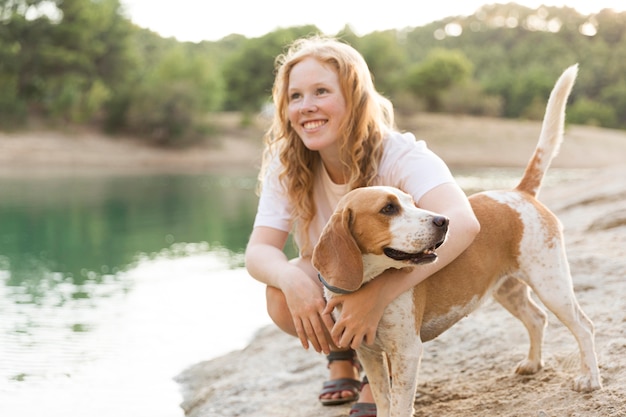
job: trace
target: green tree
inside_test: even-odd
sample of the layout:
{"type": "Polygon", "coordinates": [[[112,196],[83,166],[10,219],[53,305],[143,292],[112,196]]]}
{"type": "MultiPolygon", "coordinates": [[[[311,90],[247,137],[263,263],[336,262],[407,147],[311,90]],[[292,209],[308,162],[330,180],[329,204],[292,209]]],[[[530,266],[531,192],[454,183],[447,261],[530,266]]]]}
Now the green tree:
{"type": "Polygon", "coordinates": [[[386,31],[384,32],[375,32],[365,36],[356,44],[357,49],[361,52],[367,62],[374,79],[376,87],[381,93],[389,97],[393,98],[399,90],[399,86],[404,76],[404,70],[407,65],[407,59],[406,52],[400,43],[397,31],[386,31]]]}
{"type": "Polygon", "coordinates": [[[585,97],[582,97],[573,104],[567,111],[567,118],[568,122],[578,124],[585,124],[597,126],[615,127],[617,124],[617,119],[614,109],[609,105],[591,100],[585,97]]]}
{"type": "Polygon", "coordinates": [[[303,26],[286,29],[281,29],[259,38],[251,39],[247,42],[228,59],[223,68],[224,77],[228,94],[225,103],[225,110],[242,110],[246,112],[255,112],[260,110],[262,106],[270,100],[274,77],[274,63],[277,56],[284,51],[287,45],[300,37],[320,32],[315,26],[303,26]]]}
{"type": "MultiPolygon", "coordinates": [[[[257,111],[269,100],[274,76],[274,59],[296,38],[320,32],[314,25],[279,29],[259,38],[249,39],[241,35],[228,36],[217,42],[183,43],[134,26],[121,12],[120,0],[0,0],[0,128],[26,121],[29,114],[69,122],[104,122],[107,129],[128,131],[146,136],[161,143],[181,143],[177,138],[202,136],[206,112],[237,109],[249,115],[257,111]]],[[[549,92],[558,74],[571,64],[580,63],[580,73],[569,104],[576,121],[626,129],[626,102],[623,97],[626,83],[626,14],[607,10],[586,17],[572,8],[542,7],[534,9],[510,3],[484,6],[472,16],[447,18],[420,27],[371,33],[358,37],[348,25],[335,36],[360,50],[368,63],[378,89],[403,109],[415,110],[415,95],[432,111],[448,111],[535,118],[541,115],[549,92]]]]}
{"type": "Polygon", "coordinates": [[[407,78],[407,84],[411,91],[420,98],[426,101],[428,110],[433,111],[441,111],[441,96],[443,92],[453,86],[469,79],[472,73],[473,68],[472,64],[462,52],[457,50],[433,49],[428,55],[424,62],[417,64],[414,68],[410,69],[407,78]]]}
{"type": "Polygon", "coordinates": [[[37,7],[36,2],[0,0],[0,98],[0,122],[2,126],[9,127],[25,120],[30,100],[39,98],[40,89],[44,80],[41,68],[44,64],[41,52],[41,44],[46,42],[52,25],[51,19],[45,15],[37,17],[33,15],[27,19],[27,11],[37,7]]]}
{"type": "Polygon", "coordinates": [[[542,117],[544,112],[545,104],[556,79],[560,73],[558,72],[551,74],[543,67],[537,65],[533,65],[522,73],[513,78],[511,86],[510,99],[507,116],[512,117],[524,117],[532,119],[537,119],[542,117]]]}
{"type": "Polygon", "coordinates": [[[609,107],[614,114],[614,120],[600,120],[600,125],[602,126],[626,129],[626,80],[625,80],[606,88],[606,89],[601,92],[599,99],[600,103],[594,102],[604,106],[609,107]]]}
{"type": "Polygon", "coordinates": [[[154,66],[148,68],[130,91],[125,116],[126,129],[150,140],[157,144],[170,146],[188,143],[197,140],[207,132],[206,115],[210,112],[220,108],[223,90],[219,70],[209,56],[195,53],[195,49],[188,44],[176,44],[161,55],[154,66]]]}
{"type": "Polygon", "coordinates": [[[0,15],[3,23],[0,27],[0,46],[4,64],[0,69],[1,76],[12,79],[17,95],[28,108],[46,116],[76,122],[86,122],[99,114],[118,83],[127,73],[129,66],[127,43],[130,24],[121,14],[120,0],[31,0],[15,1],[3,0],[0,4],[0,15]]]}
{"type": "Polygon", "coordinates": [[[119,0],[59,0],[58,6],[62,16],[61,23],[52,26],[50,42],[42,52],[46,59],[49,70],[43,93],[43,99],[47,109],[55,116],[68,118],[75,122],[85,122],[91,120],[100,113],[120,82],[126,75],[132,63],[128,51],[129,22],[121,16],[121,6],[119,0]]]}

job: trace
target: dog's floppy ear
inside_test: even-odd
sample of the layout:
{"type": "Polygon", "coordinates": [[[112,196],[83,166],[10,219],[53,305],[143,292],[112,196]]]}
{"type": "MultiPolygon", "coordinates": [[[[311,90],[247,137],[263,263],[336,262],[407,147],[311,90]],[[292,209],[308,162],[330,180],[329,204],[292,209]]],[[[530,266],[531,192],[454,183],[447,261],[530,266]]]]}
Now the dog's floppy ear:
{"type": "Polygon", "coordinates": [[[324,228],[312,256],[312,264],[321,275],[330,285],[346,291],[355,291],[361,286],[363,278],[363,265],[361,252],[350,230],[351,212],[350,208],[344,207],[344,209],[334,213],[324,228]]]}

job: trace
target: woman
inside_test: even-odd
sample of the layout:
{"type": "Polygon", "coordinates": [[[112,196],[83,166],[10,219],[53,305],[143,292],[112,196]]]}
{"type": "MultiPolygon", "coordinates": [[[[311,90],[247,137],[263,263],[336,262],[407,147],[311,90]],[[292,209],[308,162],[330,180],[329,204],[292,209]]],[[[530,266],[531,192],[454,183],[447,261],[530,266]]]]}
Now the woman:
{"type": "Polygon", "coordinates": [[[455,182],[447,166],[420,141],[395,129],[392,104],[376,91],[366,62],[355,49],[335,39],[317,36],[296,40],[286,53],[277,58],[273,98],[275,109],[274,121],[265,136],[265,150],[260,176],[260,200],[254,226],[246,251],[246,266],[251,276],[267,285],[267,306],[270,317],[284,331],[299,338],[304,348],[313,348],[328,355],[330,380],[325,383],[319,398],[324,405],[341,404],[359,399],[351,411],[352,416],[376,415],[368,385],[364,383],[359,395],[359,365],[353,351],[363,343],[373,343],[378,323],[386,306],[395,298],[449,263],[468,247],[478,232],[479,225],[463,192],[455,182]],[[326,305],[321,284],[311,263],[312,250],[340,198],[354,188],[372,185],[395,186],[413,195],[419,207],[447,216],[450,220],[449,238],[438,251],[438,262],[418,267],[409,272],[402,270],[387,271],[355,293],[334,298],[332,305],[326,305]],[[282,251],[291,232],[300,251],[299,257],[290,261],[282,251]],[[334,324],[329,312],[338,304],[342,304],[342,315],[334,324]]]}

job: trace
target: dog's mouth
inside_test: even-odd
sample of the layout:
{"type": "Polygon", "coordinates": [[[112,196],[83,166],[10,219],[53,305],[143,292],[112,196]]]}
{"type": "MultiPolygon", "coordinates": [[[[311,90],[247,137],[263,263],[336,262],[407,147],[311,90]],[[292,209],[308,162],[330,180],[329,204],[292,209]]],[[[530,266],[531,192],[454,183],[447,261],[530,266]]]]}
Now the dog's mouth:
{"type": "Polygon", "coordinates": [[[436,250],[438,248],[443,244],[443,239],[432,247],[425,250],[421,252],[415,253],[410,253],[391,248],[385,248],[384,251],[385,255],[390,258],[399,261],[408,262],[412,264],[418,264],[427,263],[435,261],[437,257],[436,250]]]}

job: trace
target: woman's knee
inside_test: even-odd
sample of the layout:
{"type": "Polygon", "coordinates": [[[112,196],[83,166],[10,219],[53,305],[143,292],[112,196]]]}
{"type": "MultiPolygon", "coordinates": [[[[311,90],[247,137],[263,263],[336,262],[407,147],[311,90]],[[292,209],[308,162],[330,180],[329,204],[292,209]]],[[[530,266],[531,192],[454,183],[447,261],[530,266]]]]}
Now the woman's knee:
{"type": "Polygon", "coordinates": [[[267,312],[274,323],[282,330],[289,334],[295,335],[295,329],[292,317],[286,302],[286,299],[282,291],[274,287],[268,286],[266,290],[267,312]]]}

